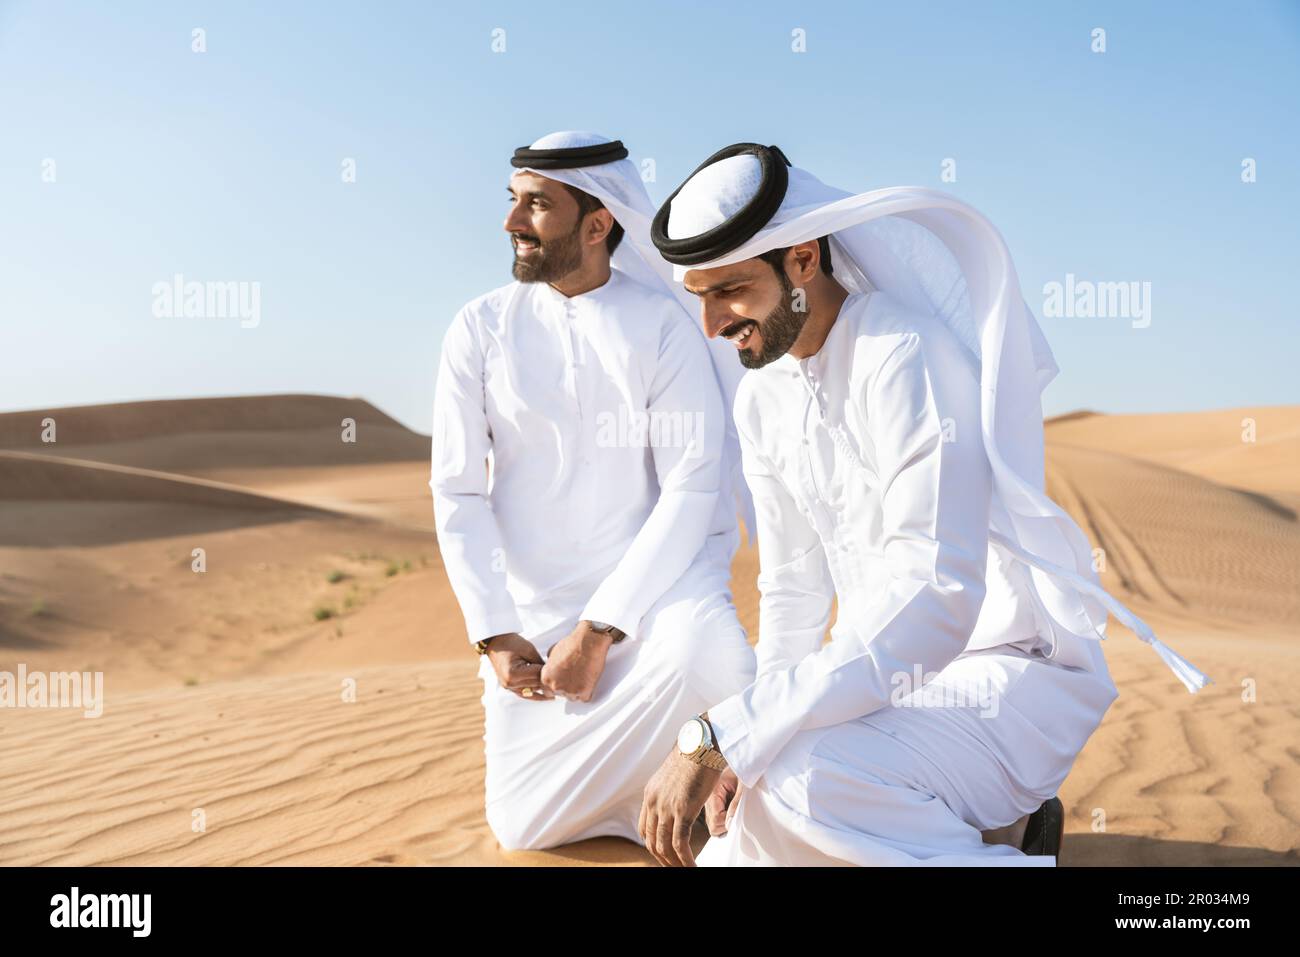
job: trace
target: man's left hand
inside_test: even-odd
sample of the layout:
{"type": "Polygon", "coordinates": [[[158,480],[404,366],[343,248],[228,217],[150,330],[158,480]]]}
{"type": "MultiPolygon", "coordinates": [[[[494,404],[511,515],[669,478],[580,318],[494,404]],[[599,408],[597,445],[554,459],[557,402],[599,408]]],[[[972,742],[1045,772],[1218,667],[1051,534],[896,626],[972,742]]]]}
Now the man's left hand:
{"type": "Polygon", "coordinates": [[[638,826],[639,832],[652,856],[663,866],[695,866],[694,855],[690,845],[692,828],[707,800],[717,784],[722,772],[696,764],[674,749],[646,785],[638,826]]]}
{"type": "Polygon", "coordinates": [[[612,636],[592,630],[589,622],[580,621],[573,631],[551,648],[540,676],[542,686],[556,696],[583,702],[590,702],[595,692],[596,686],[605,666],[608,651],[612,644],[612,636]]]}

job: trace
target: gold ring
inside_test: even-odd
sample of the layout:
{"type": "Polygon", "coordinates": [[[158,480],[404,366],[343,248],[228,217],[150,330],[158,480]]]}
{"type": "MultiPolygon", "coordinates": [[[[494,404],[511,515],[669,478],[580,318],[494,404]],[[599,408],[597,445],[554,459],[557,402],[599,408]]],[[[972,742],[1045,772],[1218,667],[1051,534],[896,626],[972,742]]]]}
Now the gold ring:
{"type": "Polygon", "coordinates": [[[527,688],[522,689],[521,694],[525,697],[531,697],[533,694],[533,689],[525,687],[527,688]]]}

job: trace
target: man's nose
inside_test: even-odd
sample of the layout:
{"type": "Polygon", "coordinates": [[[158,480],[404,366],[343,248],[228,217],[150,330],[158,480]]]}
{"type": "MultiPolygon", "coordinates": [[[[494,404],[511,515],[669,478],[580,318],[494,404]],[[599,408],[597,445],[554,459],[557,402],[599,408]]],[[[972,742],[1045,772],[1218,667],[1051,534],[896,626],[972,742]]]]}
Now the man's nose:
{"type": "Polygon", "coordinates": [[[729,323],[729,313],[724,309],[705,303],[701,305],[703,330],[708,338],[715,338],[729,323]]]}
{"type": "Polygon", "coordinates": [[[527,230],[527,221],[520,206],[516,205],[512,205],[503,224],[503,228],[508,232],[522,232],[527,230]]]}

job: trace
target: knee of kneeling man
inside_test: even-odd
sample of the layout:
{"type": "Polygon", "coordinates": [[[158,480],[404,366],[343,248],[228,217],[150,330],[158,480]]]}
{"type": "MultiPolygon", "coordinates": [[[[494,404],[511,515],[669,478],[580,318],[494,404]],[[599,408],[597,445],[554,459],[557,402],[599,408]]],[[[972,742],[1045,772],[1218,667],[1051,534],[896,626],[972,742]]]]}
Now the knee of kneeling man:
{"type": "Polygon", "coordinates": [[[754,669],[753,653],[746,642],[743,631],[734,619],[728,622],[726,616],[716,615],[705,617],[683,615],[677,622],[667,623],[663,634],[655,638],[664,642],[663,657],[668,667],[688,678],[727,683],[730,676],[748,672],[751,676],[754,669]]]}
{"type": "Polygon", "coordinates": [[[503,806],[499,805],[486,809],[486,817],[489,827],[501,848],[506,851],[540,850],[552,846],[545,841],[546,836],[533,820],[507,805],[503,806]]]}

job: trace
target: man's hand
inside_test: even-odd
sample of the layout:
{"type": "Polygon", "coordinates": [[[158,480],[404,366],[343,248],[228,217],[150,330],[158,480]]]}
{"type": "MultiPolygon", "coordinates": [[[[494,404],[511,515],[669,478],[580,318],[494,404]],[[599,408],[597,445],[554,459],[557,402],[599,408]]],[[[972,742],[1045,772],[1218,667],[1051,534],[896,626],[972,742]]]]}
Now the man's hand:
{"type": "Polygon", "coordinates": [[[721,775],[705,805],[705,814],[709,832],[712,836],[719,837],[726,834],[732,817],[738,804],[742,786],[735,772],[728,767],[721,775]]]}
{"type": "Polygon", "coordinates": [[[542,685],[553,695],[587,703],[592,699],[598,681],[604,669],[612,639],[610,635],[592,630],[588,621],[580,621],[574,631],[560,641],[551,649],[546,662],[540,673],[542,685]]]}
{"type": "Polygon", "coordinates": [[[659,863],[666,866],[695,866],[694,855],[690,845],[690,837],[693,825],[721,777],[722,772],[696,764],[674,749],[646,785],[638,826],[638,830],[648,849],[659,863]]]}
{"type": "Polygon", "coordinates": [[[491,637],[487,652],[491,664],[496,673],[500,686],[526,700],[553,700],[542,684],[541,675],[543,660],[534,645],[516,632],[491,637]]]}

